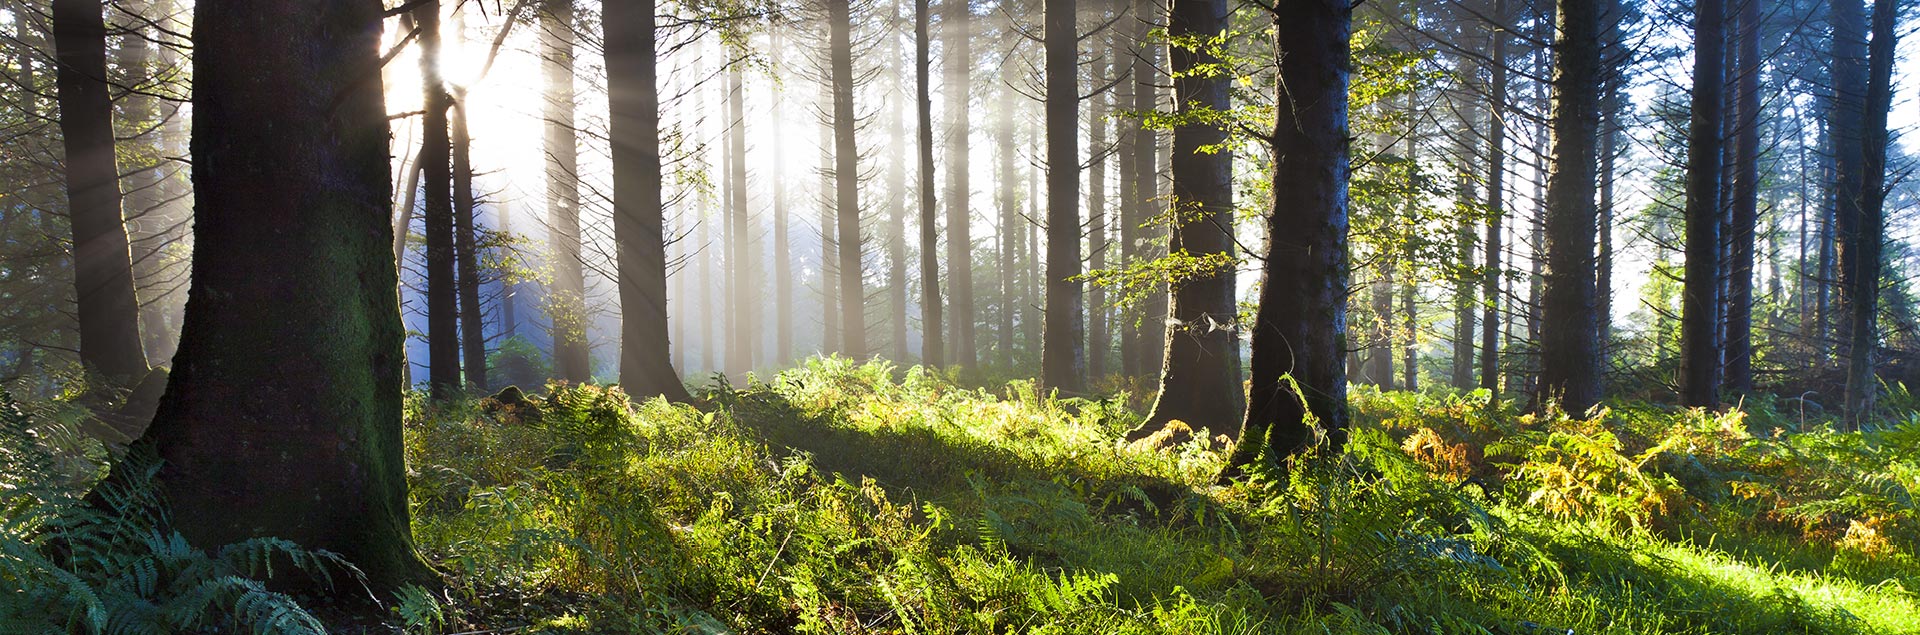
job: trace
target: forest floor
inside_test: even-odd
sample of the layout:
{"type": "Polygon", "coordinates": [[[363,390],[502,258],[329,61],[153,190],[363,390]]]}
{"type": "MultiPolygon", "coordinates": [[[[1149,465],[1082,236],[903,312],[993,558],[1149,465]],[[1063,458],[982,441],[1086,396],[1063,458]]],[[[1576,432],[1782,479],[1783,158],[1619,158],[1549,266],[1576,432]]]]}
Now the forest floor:
{"type": "Polygon", "coordinates": [[[919,371],[826,359],[742,389],[709,388],[704,409],[648,402],[632,413],[623,395],[592,387],[560,387],[522,404],[485,400],[450,410],[416,410],[407,428],[418,546],[454,582],[445,596],[400,607],[416,630],[545,632],[1074,633],[1920,633],[1914,490],[1920,490],[1920,418],[1860,434],[1779,414],[1764,401],[1723,415],[1627,403],[1590,419],[1522,416],[1480,394],[1355,391],[1355,432],[1347,449],[1299,462],[1290,473],[1217,488],[1223,444],[1203,438],[1165,448],[1117,443],[1140,419],[1129,396],[1098,400],[1040,398],[1029,381],[973,391],[919,371]]]}
{"type": "MultiPolygon", "coordinates": [[[[1920,513],[1920,400],[1894,385],[1884,403],[1904,416],[1866,432],[1844,432],[1763,398],[1721,414],[1626,402],[1588,418],[1522,415],[1482,393],[1355,391],[1352,441],[1243,483],[1215,486],[1225,444],[1214,439],[1122,445],[1145,403],[1123,392],[1103,400],[1042,398],[1026,380],[977,389],[915,369],[820,359],[743,388],[705,388],[699,406],[632,402],[616,389],[563,385],[446,405],[411,399],[405,433],[416,546],[449,583],[439,591],[410,587],[389,604],[391,630],[440,635],[530,633],[1040,633],[1601,634],[1920,633],[1920,513]]],[[[336,568],[327,555],[265,538],[200,553],[167,531],[162,513],[101,518],[48,492],[93,468],[70,453],[72,410],[0,396],[0,502],[0,632],[320,632],[326,608],[255,582],[262,573],[336,568]]],[[[126,508],[150,509],[134,487],[126,508]]]]}

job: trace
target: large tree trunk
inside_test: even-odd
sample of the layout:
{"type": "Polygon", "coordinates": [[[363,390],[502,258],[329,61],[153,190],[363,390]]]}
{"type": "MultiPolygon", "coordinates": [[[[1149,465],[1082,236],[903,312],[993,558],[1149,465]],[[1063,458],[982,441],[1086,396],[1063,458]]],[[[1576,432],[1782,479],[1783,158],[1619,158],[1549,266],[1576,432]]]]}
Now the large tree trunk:
{"type": "Polygon", "coordinates": [[[430,389],[436,399],[449,399],[461,389],[460,349],[457,296],[455,233],[449,117],[451,101],[440,74],[440,0],[427,0],[413,11],[419,32],[424,109],[422,119],[424,131],[420,162],[425,192],[423,213],[425,253],[427,273],[427,307],[430,389]]]}
{"type": "MultiPolygon", "coordinates": [[[[1892,99],[1892,71],[1896,49],[1897,4],[1890,0],[1874,0],[1868,77],[1861,128],[1862,138],[1861,185],[1849,242],[1842,242],[1842,287],[1849,313],[1847,375],[1845,394],[1846,413],[1856,427],[1872,415],[1878,388],[1874,371],[1874,349],[1878,341],[1877,317],[1884,227],[1884,206],[1889,135],[1887,121],[1892,99]]],[[[1843,218],[1850,212],[1845,202],[1841,208],[1843,218]]]]}
{"type": "Polygon", "coordinates": [[[466,385],[482,391],[488,386],[484,331],[482,316],[475,216],[476,206],[471,159],[471,139],[467,123],[467,106],[462,95],[451,111],[451,135],[458,304],[464,374],[466,385]]]}
{"type": "Polygon", "coordinates": [[[1251,337],[1251,384],[1243,430],[1221,478],[1233,478],[1257,460],[1279,461],[1312,445],[1314,426],[1326,431],[1333,446],[1343,445],[1348,421],[1345,374],[1349,150],[1348,115],[1349,46],[1352,4],[1344,0],[1300,0],[1282,5],[1275,19],[1274,43],[1279,59],[1276,90],[1278,113],[1272,140],[1272,190],[1275,197],[1267,218],[1267,252],[1257,314],[1251,337]]]}
{"type": "Polygon", "coordinates": [[[973,63],[971,15],[968,0],[943,0],[947,5],[943,33],[947,45],[944,55],[948,124],[946,144],[948,173],[947,182],[948,280],[950,284],[952,307],[949,326],[951,331],[952,362],[966,368],[978,367],[974,292],[972,276],[972,249],[969,175],[970,137],[970,71],[973,63]]]}
{"type": "MultiPolygon", "coordinates": [[[[1166,326],[1167,349],[1161,372],[1161,391],[1145,423],[1129,437],[1145,436],[1176,419],[1209,436],[1238,434],[1235,419],[1245,415],[1245,395],[1241,384],[1235,273],[1233,267],[1225,267],[1214,273],[1181,281],[1172,286],[1172,315],[1166,326]]],[[[1195,123],[1174,128],[1171,156],[1174,202],[1180,209],[1173,227],[1170,251],[1196,257],[1234,256],[1233,221],[1233,154],[1228,150],[1200,151],[1223,144],[1228,132],[1220,126],[1195,123]]],[[[1180,113],[1210,112],[1225,113],[1231,108],[1228,77],[1199,70],[1221,61],[1206,50],[1173,45],[1170,50],[1176,107],[1180,113]]],[[[1230,9],[1226,0],[1173,0],[1169,36],[1175,39],[1218,37],[1229,28],[1230,9]]]]}
{"type": "Polygon", "coordinates": [[[662,169],[659,148],[660,113],[657,82],[656,13],[654,1],[603,3],[603,23],[606,30],[605,63],[608,75],[609,129],[613,175],[614,236],[618,249],[618,288],[621,308],[620,385],[632,396],[643,399],[659,396],[674,402],[691,398],[671,363],[667,305],[662,196],[662,169]]]}
{"type": "Polygon", "coordinates": [[[1075,0],[1045,0],[1045,34],[1047,177],[1047,241],[1045,330],[1042,342],[1042,387],[1070,396],[1085,393],[1086,370],[1083,287],[1075,278],[1080,274],[1081,242],[1078,127],[1079,121],[1078,62],[1075,0]]]}
{"type": "MultiPolygon", "coordinates": [[[[1477,299],[1475,285],[1473,253],[1477,237],[1472,211],[1475,199],[1473,167],[1479,160],[1475,133],[1470,130],[1478,125],[1477,110],[1470,101],[1464,104],[1460,120],[1463,130],[1457,131],[1456,176],[1457,187],[1455,208],[1456,220],[1453,293],[1454,323],[1450,383],[1457,390],[1465,391],[1474,388],[1475,319],[1473,310],[1477,299]]],[[[1464,55],[1458,74],[1464,81],[1477,73],[1464,55]]]]}
{"type": "Polygon", "coordinates": [[[1697,0],[1695,7],[1695,46],[1685,215],[1686,249],[1682,307],[1681,396],[1684,406],[1715,407],[1719,404],[1719,352],[1716,331],[1719,285],[1719,206],[1722,151],[1720,133],[1724,86],[1724,3],[1720,0],[1697,0]]]}
{"type": "Polygon", "coordinates": [[[839,266],[843,336],[843,353],[852,358],[863,361],[869,354],[866,344],[862,255],[864,242],[860,226],[858,147],[856,141],[856,130],[852,60],[850,0],[828,0],[834,144],[839,266]]]}
{"type": "Polygon", "coordinates": [[[1598,317],[1596,311],[1596,193],[1601,86],[1601,0],[1559,0],[1552,81],[1551,162],[1546,195],[1546,268],[1542,297],[1540,404],[1555,398],[1568,413],[1581,414],[1596,406],[1602,396],[1598,317]]]}
{"type": "Polygon", "coordinates": [[[553,281],[547,308],[552,325],[554,367],[560,379],[576,383],[591,381],[591,360],[586,335],[587,318],[584,300],[584,268],[581,251],[577,151],[577,134],[574,123],[575,101],[573,61],[575,53],[574,10],[573,0],[545,0],[545,11],[541,14],[543,69],[547,85],[545,112],[546,196],[548,210],[553,281]]]}
{"type": "Polygon", "coordinates": [[[121,382],[137,381],[149,370],[141,338],[128,232],[123,217],[106,62],[106,31],[101,0],[58,0],[52,3],[53,35],[57,64],[58,107],[65,154],[66,185],[72,234],[81,360],[88,368],[121,382]]]}
{"type": "Polygon", "coordinates": [[[748,210],[748,181],[746,157],[746,119],[744,103],[745,81],[741,63],[730,64],[727,102],[729,126],[728,184],[730,241],[728,248],[730,319],[731,328],[727,346],[727,374],[744,384],[746,374],[754,369],[754,343],[759,334],[754,324],[754,315],[762,308],[752,298],[760,297],[753,280],[750,216],[748,210]]]}
{"type": "Polygon", "coordinates": [[[412,551],[401,440],[403,337],[392,248],[388,129],[381,83],[365,79],[378,76],[381,3],[370,0],[259,3],[248,0],[198,0],[194,15],[192,176],[196,197],[192,283],[179,356],[149,435],[165,462],[159,477],[173,510],[173,526],[195,544],[205,548],[266,535],[340,553],[365,573],[371,586],[382,595],[431,576],[412,551]]]}
{"type": "MultiPolygon", "coordinates": [[[[1481,322],[1480,371],[1480,387],[1498,396],[1499,386],[1501,318],[1499,310],[1504,301],[1502,293],[1504,221],[1505,216],[1506,138],[1508,107],[1508,41],[1512,37],[1503,24],[1490,27],[1491,51],[1488,122],[1489,153],[1487,162],[1488,180],[1486,199],[1488,223],[1482,295],[1484,306],[1481,322]]],[[[1508,17],[1507,0],[1496,0],[1493,19],[1503,23],[1508,17]]]]}
{"type": "Polygon", "coordinates": [[[923,336],[922,363],[931,368],[941,368],[944,364],[944,330],[942,326],[943,301],[940,290],[934,156],[930,90],[929,0],[915,0],[915,52],[919,187],[919,227],[922,327],[923,336]]]}
{"type": "Polygon", "coordinates": [[[1752,392],[1752,313],[1756,235],[1758,217],[1760,133],[1759,94],[1759,0],[1746,0],[1740,4],[1737,19],[1737,64],[1735,81],[1734,152],[1730,237],[1730,253],[1725,322],[1725,388],[1736,396],[1752,392]]]}

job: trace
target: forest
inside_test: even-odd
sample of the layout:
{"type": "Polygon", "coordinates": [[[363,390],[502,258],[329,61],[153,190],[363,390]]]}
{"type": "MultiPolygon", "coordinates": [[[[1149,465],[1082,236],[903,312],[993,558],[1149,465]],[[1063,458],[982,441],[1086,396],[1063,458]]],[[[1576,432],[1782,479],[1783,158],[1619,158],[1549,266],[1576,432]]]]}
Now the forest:
{"type": "Polygon", "coordinates": [[[1920,146],[1920,54],[1911,0],[0,0],[0,634],[1103,633],[1394,635],[1920,634],[1920,146]]]}

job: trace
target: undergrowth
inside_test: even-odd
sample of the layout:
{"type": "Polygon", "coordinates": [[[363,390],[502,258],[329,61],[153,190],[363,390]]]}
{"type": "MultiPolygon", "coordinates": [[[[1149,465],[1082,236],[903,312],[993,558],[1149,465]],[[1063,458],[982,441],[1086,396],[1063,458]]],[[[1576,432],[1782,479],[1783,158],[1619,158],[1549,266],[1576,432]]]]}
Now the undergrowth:
{"type": "MultiPolygon", "coordinates": [[[[746,387],[708,386],[699,407],[632,401],[615,388],[554,384],[535,393],[445,404],[411,401],[406,433],[416,544],[449,580],[443,592],[410,588],[388,601],[396,628],[419,633],[1478,633],[1920,633],[1914,492],[1920,472],[1920,417],[1894,415],[1868,431],[1846,433],[1759,400],[1723,414],[1625,402],[1586,417],[1523,414],[1483,393],[1353,391],[1354,431],[1345,449],[1320,451],[1251,481],[1214,487],[1225,448],[1205,437],[1164,448],[1118,442],[1139,420],[1139,398],[1121,391],[1108,399],[1055,399],[1016,379],[982,390],[927,371],[825,358],[746,387]]],[[[179,593],[119,582],[116,575],[12,554],[50,552],[41,524],[73,507],[43,508],[36,522],[8,499],[6,583],[56,599],[25,618],[84,627],[89,605],[55,577],[70,570],[90,589],[129,589],[164,614],[179,593]]],[[[253,630],[238,581],[191,630],[253,630]]],[[[115,559],[159,551],[120,539],[115,559]]],[[[221,551],[193,561],[228,561],[221,551]]]]}

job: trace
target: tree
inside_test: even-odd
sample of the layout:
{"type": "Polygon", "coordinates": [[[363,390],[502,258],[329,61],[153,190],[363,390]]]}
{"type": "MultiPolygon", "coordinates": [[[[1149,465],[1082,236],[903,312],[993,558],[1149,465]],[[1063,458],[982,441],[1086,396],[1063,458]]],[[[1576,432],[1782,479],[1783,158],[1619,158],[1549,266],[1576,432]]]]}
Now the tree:
{"type": "Polygon", "coordinates": [[[942,0],[947,4],[942,33],[947,46],[944,53],[945,81],[943,87],[947,100],[948,133],[946,138],[948,178],[947,198],[948,270],[952,307],[949,326],[951,330],[952,362],[966,368],[977,367],[975,307],[972,273],[972,250],[969,172],[970,131],[969,114],[970,73],[973,62],[970,0],[942,0]]]}
{"type": "Polygon", "coordinates": [[[1251,335],[1251,385],[1241,435],[1220,478],[1234,478],[1262,456],[1275,462],[1309,447],[1316,423],[1335,447],[1344,444],[1348,419],[1345,375],[1349,148],[1347,114],[1352,3],[1342,0],[1292,0],[1275,7],[1274,46],[1279,62],[1276,84],[1276,123],[1270,142],[1273,159],[1270,176],[1274,198],[1266,216],[1267,257],[1263,267],[1259,305],[1251,335]]]}
{"type": "Polygon", "coordinates": [[[1208,271],[1172,285],[1171,316],[1165,328],[1167,347],[1160,378],[1161,390],[1144,425],[1128,436],[1138,438],[1177,418],[1209,436],[1238,433],[1234,421],[1246,413],[1240,374],[1236,280],[1231,262],[1236,254],[1233,233],[1233,153],[1224,147],[1228,130],[1212,120],[1230,111],[1229,78],[1224,72],[1204,70],[1223,65],[1208,46],[1194,44],[1226,37],[1231,9],[1225,0],[1174,0],[1170,13],[1169,35],[1177,44],[1169,48],[1176,114],[1171,160],[1174,214],[1170,252],[1178,257],[1194,258],[1216,263],[1208,271]]]}
{"type": "Polygon", "coordinates": [[[943,365],[944,353],[938,250],[938,239],[935,189],[935,170],[930,90],[929,0],[915,0],[915,55],[920,207],[919,222],[920,270],[922,285],[921,305],[923,329],[922,363],[936,369],[943,365]]]}
{"type": "Polygon", "coordinates": [[[890,2],[890,14],[886,31],[890,102],[887,107],[890,157],[887,163],[887,180],[886,209],[888,214],[886,249],[888,276],[889,339],[893,349],[893,359],[904,364],[909,357],[907,306],[908,288],[908,269],[906,237],[905,132],[900,98],[904,96],[905,81],[899,35],[894,29],[901,23],[900,0],[890,2]]]}
{"type": "MultiPolygon", "coordinates": [[[[1160,178],[1157,135],[1142,123],[1131,127],[1133,153],[1130,158],[1135,191],[1128,197],[1131,213],[1124,223],[1133,230],[1132,240],[1128,241],[1132,254],[1126,259],[1133,263],[1156,257],[1155,232],[1149,228],[1154,211],[1151,202],[1157,199],[1160,178]]],[[[1157,0],[1133,0],[1135,18],[1129,20],[1131,41],[1142,44],[1135,51],[1133,63],[1133,110],[1138,113],[1152,112],[1159,107],[1160,87],[1156,73],[1158,64],[1157,47],[1144,45],[1150,38],[1149,26],[1161,23],[1161,3],[1157,0]]],[[[1169,293],[1154,292],[1147,294],[1136,319],[1136,360],[1138,376],[1148,377],[1157,376],[1155,365],[1166,358],[1165,323],[1169,315],[1169,293]]]]}
{"type": "Polygon", "coordinates": [[[64,161],[80,334],[80,358],[88,368],[123,382],[138,380],[149,370],[139,331],[139,317],[128,234],[123,216],[106,61],[106,31],[101,0],[58,0],[52,3],[53,33],[56,61],[57,102],[65,154],[64,161]]]}
{"type": "Polygon", "coordinates": [[[1552,81],[1551,154],[1546,195],[1546,269],[1542,296],[1540,349],[1542,358],[1539,404],[1556,397],[1568,413],[1583,413],[1597,405],[1602,395],[1601,366],[1595,269],[1597,218],[1596,193],[1602,74],[1601,61],[1602,0],[1559,0],[1552,81]]]}
{"type": "Polygon", "coordinates": [[[401,440],[403,336],[391,244],[388,123],[380,76],[379,29],[383,6],[374,0],[258,2],[248,0],[198,0],[194,14],[192,179],[196,195],[192,282],[177,363],[148,436],[165,462],[158,476],[173,510],[173,525],[190,541],[203,548],[268,535],[339,553],[358,566],[375,589],[384,593],[431,576],[412,551],[401,440]]]}
{"type": "Polygon", "coordinates": [[[1889,134],[1887,122],[1892,100],[1892,70],[1896,53],[1896,27],[1898,6],[1890,0],[1874,0],[1868,75],[1861,126],[1861,177],[1858,203],[1850,210],[1843,200],[1840,218],[1854,217],[1851,223],[1841,224],[1842,248],[1842,289],[1849,311],[1847,380],[1845,398],[1847,416],[1857,422],[1873,413],[1877,390],[1873,364],[1873,350],[1878,339],[1876,325],[1884,227],[1884,208],[1889,134]]]}
{"type": "Polygon", "coordinates": [[[1759,85],[1761,66],[1759,58],[1760,0],[1745,0],[1739,3],[1737,18],[1735,86],[1733,127],[1734,132],[1729,236],[1724,238],[1730,246],[1725,320],[1724,385],[1729,392],[1742,395],[1752,391],[1752,312],[1755,265],[1756,230],[1758,218],[1760,134],[1759,85]]]}
{"type": "Polygon", "coordinates": [[[1076,277],[1080,274],[1081,242],[1078,127],[1079,123],[1078,55],[1075,0],[1045,0],[1045,34],[1047,177],[1047,240],[1045,332],[1042,339],[1042,386],[1071,396],[1085,392],[1086,373],[1083,287],[1076,277]]]}
{"type": "Polygon", "coordinates": [[[419,160],[424,190],[424,235],[427,276],[428,365],[430,390],[436,399],[449,399],[460,390],[461,382],[455,243],[455,222],[449,125],[450,96],[443,84],[439,61],[441,35],[439,0],[425,0],[412,12],[419,34],[423,99],[423,141],[419,160]]]}
{"type": "Polygon", "coordinates": [[[675,402],[691,398],[671,365],[667,305],[661,157],[659,151],[660,120],[657,75],[655,2],[647,0],[640,2],[604,1],[602,10],[605,33],[605,62],[608,75],[609,134],[612,144],[614,235],[618,248],[618,283],[621,311],[620,385],[638,398],[663,397],[675,402]]]}
{"type": "Polygon", "coordinates": [[[1681,399],[1685,406],[1716,407],[1719,401],[1719,349],[1716,333],[1719,299],[1719,228],[1721,157],[1720,119],[1723,115],[1724,67],[1724,3],[1720,0],[1696,0],[1694,23],[1695,45],[1691,115],[1689,127],[1685,219],[1685,273],[1682,309],[1681,399]]]}
{"type": "Polygon", "coordinates": [[[1490,44],[1488,115],[1488,143],[1486,209],[1488,220],[1482,295],[1484,306],[1481,322],[1480,371],[1480,387],[1499,395],[1500,320],[1499,309],[1502,303],[1502,270],[1505,206],[1506,146],[1508,107],[1508,41],[1513,36],[1505,21],[1509,18],[1507,0],[1496,0],[1490,33],[1490,44]]]}
{"type": "Polygon", "coordinates": [[[561,379],[581,384],[591,380],[591,360],[586,335],[586,315],[583,260],[581,254],[577,136],[574,122],[575,100],[573,63],[575,44],[573,0],[545,0],[545,10],[541,13],[543,70],[547,86],[545,125],[546,181],[553,283],[548,303],[553,332],[555,370],[561,379]]]}
{"type": "Polygon", "coordinates": [[[869,353],[866,343],[862,253],[864,242],[860,226],[859,183],[859,159],[856,132],[852,56],[850,0],[826,0],[828,9],[834,155],[834,176],[836,187],[839,289],[841,297],[842,352],[855,359],[864,359],[869,353]]]}
{"type": "Polygon", "coordinates": [[[754,291],[748,204],[748,180],[746,156],[746,121],[744,101],[744,72],[739,62],[729,66],[727,95],[728,125],[728,197],[730,240],[727,251],[731,278],[728,283],[730,289],[731,327],[727,343],[727,373],[731,376],[744,379],[745,374],[754,369],[754,343],[759,334],[753,326],[757,305],[751,299],[759,294],[754,291]]]}
{"type": "Polygon", "coordinates": [[[476,200],[473,183],[474,175],[471,159],[471,139],[467,121],[468,107],[462,95],[454,104],[451,113],[451,142],[457,284],[458,314],[465,382],[472,388],[485,389],[488,385],[482,308],[480,304],[480,289],[478,247],[475,218],[476,200]]]}

